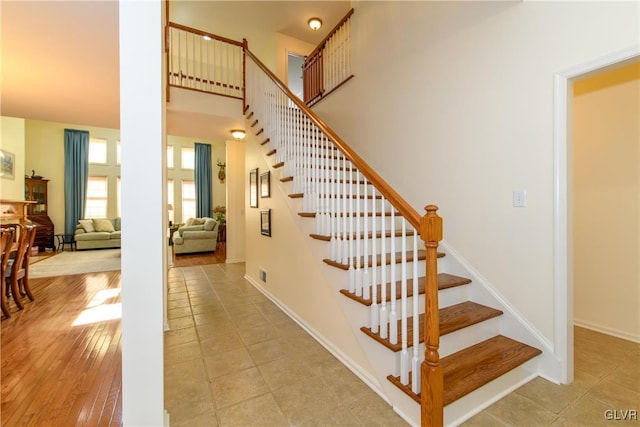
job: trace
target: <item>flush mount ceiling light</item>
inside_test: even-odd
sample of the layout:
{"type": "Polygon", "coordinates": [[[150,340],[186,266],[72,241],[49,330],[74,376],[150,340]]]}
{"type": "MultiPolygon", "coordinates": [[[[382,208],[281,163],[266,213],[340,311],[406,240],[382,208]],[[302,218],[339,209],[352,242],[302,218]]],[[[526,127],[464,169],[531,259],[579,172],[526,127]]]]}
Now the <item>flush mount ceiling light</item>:
{"type": "Polygon", "coordinates": [[[231,135],[236,139],[244,139],[245,137],[245,130],[235,129],[230,131],[231,135]]]}
{"type": "Polygon", "coordinates": [[[213,39],[211,37],[207,35],[203,35],[203,39],[206,41],[209,41],[213,39]]]}
{"type": "Polygon", "coordinates": [[[311,29],[311,30],[316,31],[321,28],[322,24],[322,20],[318,18],[314,17],[314,18],[309,19],[308,24],[311,29]]]}

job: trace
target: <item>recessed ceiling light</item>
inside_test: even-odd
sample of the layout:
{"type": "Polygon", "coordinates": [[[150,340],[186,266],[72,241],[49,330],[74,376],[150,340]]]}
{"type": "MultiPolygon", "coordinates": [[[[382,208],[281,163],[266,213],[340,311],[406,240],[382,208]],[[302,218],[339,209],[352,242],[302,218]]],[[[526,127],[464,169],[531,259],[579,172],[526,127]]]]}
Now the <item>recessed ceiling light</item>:
{"type": "Polygon", "coordinates": [[[319,18],[314,17],[314,18],[309,19],[308,24],[311,29],[311,30],[316,31],[321,28],[322,24],[322,20],[319,18]]]}

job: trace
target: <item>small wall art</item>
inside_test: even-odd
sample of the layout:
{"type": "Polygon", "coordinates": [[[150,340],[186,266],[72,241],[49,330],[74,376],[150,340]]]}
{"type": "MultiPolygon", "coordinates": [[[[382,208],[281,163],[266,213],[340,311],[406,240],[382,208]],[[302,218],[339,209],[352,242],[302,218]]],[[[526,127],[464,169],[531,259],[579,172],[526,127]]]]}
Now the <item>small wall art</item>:
{"type": "Polygon", "coordinates": [[[271,236],[271,209],[266,209],[268,210],[262,210],[261,209],[260,214],[261,234],[269,237],[271,236]]]}
{"type": "Polygon", "coordinates": [[[270,196],[270,171],[268,171],[260,175],[260,197],[263,198],[269,198],[270,196]]]}
{"type": "Polygon", "coordinates": [[[250,186],[249,191],[250,189],[250,208],[258,208],[258,169],[251,169],[249,180],[250,186]]]}
{"type": "Polygon", "coordinates": [[[15,154],[9,152],[5,150],[0,150],[0,177],[7,179],[15,179],[15,154]]]}

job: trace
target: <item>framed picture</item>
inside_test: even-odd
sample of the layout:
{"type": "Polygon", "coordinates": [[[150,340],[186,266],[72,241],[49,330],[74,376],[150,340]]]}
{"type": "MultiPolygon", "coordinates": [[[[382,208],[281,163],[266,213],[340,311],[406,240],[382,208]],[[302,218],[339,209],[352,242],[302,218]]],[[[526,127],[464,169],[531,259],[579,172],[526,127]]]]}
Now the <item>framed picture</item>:
{"type": "Polygon", "coordinates": [[[258,208],[258,169],[251,169],[249,178],[250,186],[250,208],[258,208]]]}
{"type": "Polygon", "coordinates": [[[268,210],[264,210],[260,211],[261,233],[262,235],[271,237],[271,209],[266,209],[268,210]]]}
{"type": "Polygon", "coordinates": [[[7,179],[15,179],[15,156],[14,154],[4,150],[0,150],[0,177],[7,179]]]}
{"type": "Polygon", "coordinates": [[[260,197],[263,198],[269,198],[270,196],[270,171],[267,171],[267,172],[260,175],[260,197]]]}

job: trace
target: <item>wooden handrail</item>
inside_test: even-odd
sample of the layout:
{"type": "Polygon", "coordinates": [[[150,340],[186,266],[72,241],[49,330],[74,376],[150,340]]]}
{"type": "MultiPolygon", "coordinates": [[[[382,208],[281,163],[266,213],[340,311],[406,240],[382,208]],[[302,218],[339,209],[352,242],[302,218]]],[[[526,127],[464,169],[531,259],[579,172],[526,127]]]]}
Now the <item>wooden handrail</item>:
{"type": "Polygon", "coordinates": [[[274,83],[279,89],[283,91],[296,106],[307,115],[312,122],[319,128],[358,169],[398,211],[414,228],[419,229],[421,217],[415,209],[407,202],[381,177],[316,114],[309,108],[296,96],[290,91],[288,87],[275,76],[250,50],[246,49],[245,54],[249,56],[256,64],[274,83]]]}
{"type": "Polygon", "coordinates": [[[190,27],[179,24],[173,22],[169,22],[168,26],[174,28],[192,33],[203,36],[207,36],[212,39],[216,40],[241,47],[243,47],[243,42],[237,41],[220,36],[190,27]]]}
{"type": "Polygon", "coordinates": [[[312,58],[323,48],[325,44],[338,30],[351,16],[354,12],[353,7],[334,27],[317,46],[305,59],[305,65],[306,63],[306,58],[312,58]]]}
{"type": "Polygon", "coordinates": [[[443,369],[439,362],[439,339],[440,335],[439,326],[437,268],[437,248],[443,234],[442,218],[437,215],[438,206],[429,205],[424,208],[427,212],[425,216],[421,218],[420,227],[420,235],[426,246],[427,253],[425,297],[425,310],[424,327],[425,359],[422,363],[421,368],[421,426],[443,426],[443,369]]]}

